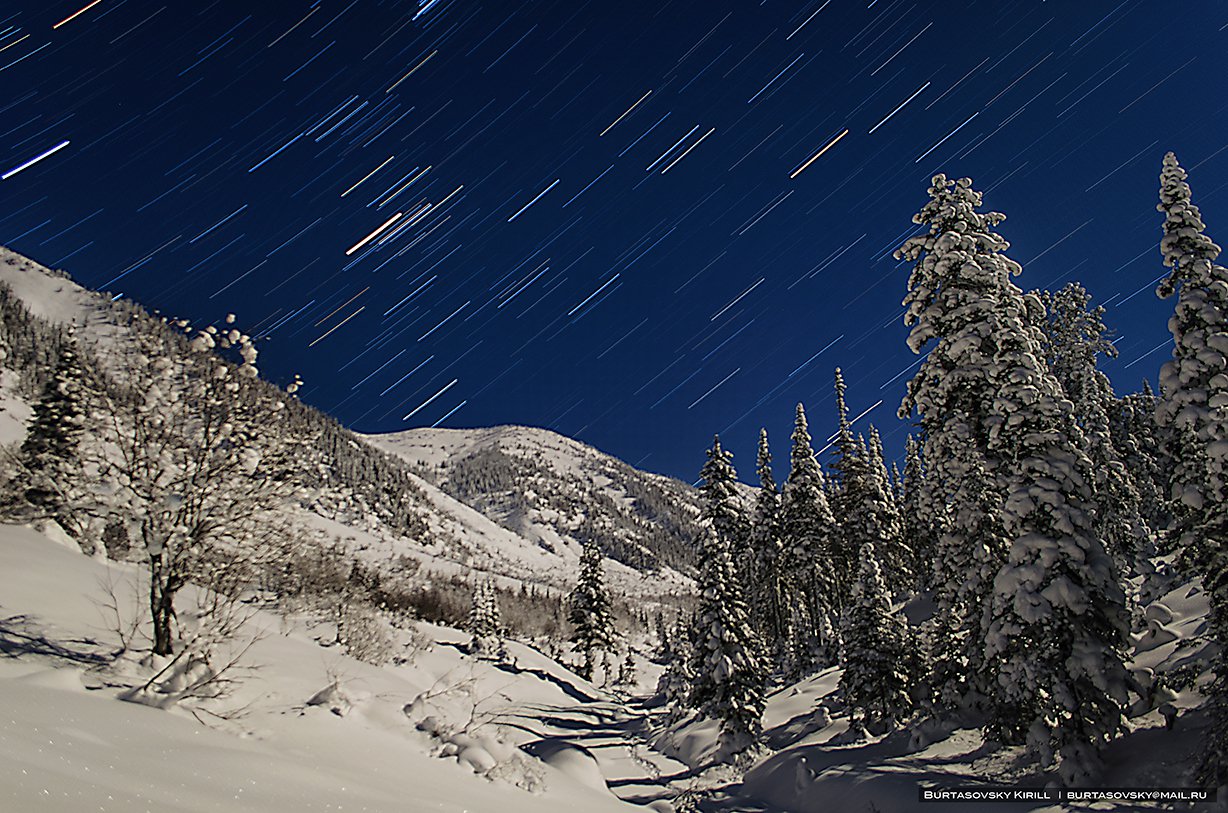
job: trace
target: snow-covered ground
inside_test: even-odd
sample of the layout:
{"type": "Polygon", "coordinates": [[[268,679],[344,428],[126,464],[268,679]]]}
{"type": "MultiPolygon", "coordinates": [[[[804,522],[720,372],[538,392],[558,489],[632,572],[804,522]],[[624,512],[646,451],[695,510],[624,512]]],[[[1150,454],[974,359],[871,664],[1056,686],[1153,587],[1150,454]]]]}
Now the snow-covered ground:
{"type": "MultiPolygon", "coordinates": [[[[636,494],[649,492],[660,496],[670,512],[691,518],[697,511],[696,492],[677,480],[637,470],[594,448],[546,429],[518,426],[501,426],[475,429],[419,429],[363,436],[368,442],[404,460],[438,486],[451,479],[457,465],[483,454],[484,464],[513,467],[517,475],[515,510],[504,509],[502,495],[478,490],[461,511],[454,509],[457,501],[443,492],[449,488],[427,490],[440,513],[474,529],[490,540],[489,549],[502,548],[502,541],[488,526],[493,525],[514,538],[520,560],[535,552],[540,562],[563,560],[573,571],[579,558],[581,528],[587,524],[638,547],[637,530],[660,522],[638,504],[636,494]],[[485,525],[472,515],[474,508],[489,522],[485,525]]],[[[688,590],[690,580],[666,563],[654,571],[633,568],[612,559],[606,563],[611,582],[620,595],[650,598],[688,590]]]]}
{"type": "MultiPolygon", "coordinates": [[[[0,527],[0,810],[139,810],[592,811],[627,809],[630,802],[664,811],[680,792],[708,791],[704,810],[860,811],[971,810],[965,805],[918,805],[918,783],[956,784],[988,776],[1035,785],[1038,779],[1015,766],[1015,751],[988,749],[975,731],[958,731],[927,741],[901,733],[867,741],[851,740],[833,697],[840,673],[830,669],[772,695],[764,718],[767,753],[739,785],[732,771],[701,769],[716,734],[711,723],[693,723],[654,738],[644,709],[594,687],[536,651],[512,642],[505,662],[477,660],[465,653],[465,633],[427,624],[401,636],[404,663],[375,667],[341,653],[330,626],[261,611],[253,615],[242,638],[260,636],[244,660],[247,666],[234,692],[223,700],[156,708],[120,699],[140,664],[107,664],[119,645],[106,606],[109,583],[128,614],[142,601],[132,587],[139,568],[92,559],[23,527],[0,527]]],[[[1132,719],[1133,731],[1108,749],[1105,784],[1166,785],[1194,759],[1204,730],[1196,691],[1180,691],[1175,704],[1184,711],[1171,731],[1156,710],[1132,719]]],[[[1152,604],[1150,630],[1139,637],[1135,667],[1171,672],[1198,652],[1192,638],[1206,613],[1205,596],[1188,584],[1152,604]]],[[[1056,810],[1013,803],[1004,810],[1056,810]]],[[[644,671],[639,690],[645,690],[656,675],[644,671]]]]}
{"type": "MultiPolygon", "coordinates": [[[[374,667],[320,644],[329,631],[261,612],[248,621],[247,635],[262,634],[243,662],[250,666],[232,697],[205,705],[210,710],[242,709],[229,720],[190,711],[189,704],[164,710],[121,700],[115,669],[104,666],[119,644],[103,613],[106,583],[127,584],[137,575],[135,567],[97,561],[21,527],[0,526],[0,789],[0,809],[16,811],[147,810],[306,811],[595,811],[627,809],[601,780],[602,768],[627,786],[619,792],[642,795],[635,782],[645,771],[632,756],[635,720],[631,711],[533,650],[510,643],[511,663],[478,662],[461,652],[466,636],[453,630],[422,624],[420,648],[406,665],[374,667]],[[436,718],[443,739],[419,729],[427,716],[436,718]],[[530,757],[514,746],[529,743],[543,758],[530,757]]],[[[117,592],[130,612],[140,599],[122,587],[117,592]]],[[[672,766],[663,759],[655,770],[668,773],[672,766]]]]}

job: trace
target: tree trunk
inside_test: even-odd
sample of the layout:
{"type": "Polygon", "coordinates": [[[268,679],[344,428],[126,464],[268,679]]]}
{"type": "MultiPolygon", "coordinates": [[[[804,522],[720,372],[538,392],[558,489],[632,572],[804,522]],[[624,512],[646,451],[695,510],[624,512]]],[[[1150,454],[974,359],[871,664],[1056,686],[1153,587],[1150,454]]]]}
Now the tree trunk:
{"type": "Polygon", "coordinates": [[[174,616],[173,593],[168,592],[160,574],[161,555],[153,555],[151,561],[150,608],[154,631],[153,653],[156,655],[169,656],[173,654],[172,627],[172,620],[174,616]]]}
{"type": "Polygon", "coordinates": [[[593,675],[595,654],[593,648],[586,648],[584,652],[584,660],[580,676],[586,680],[592,681],[593,675]]]}

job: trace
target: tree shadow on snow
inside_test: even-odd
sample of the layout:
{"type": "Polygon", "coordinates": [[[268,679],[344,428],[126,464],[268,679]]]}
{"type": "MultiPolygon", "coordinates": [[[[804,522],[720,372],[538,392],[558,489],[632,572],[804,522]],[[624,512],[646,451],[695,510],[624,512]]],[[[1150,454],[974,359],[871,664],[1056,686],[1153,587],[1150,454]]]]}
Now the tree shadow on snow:
{"type": "Polygon", "coordinates": [[[0,656],[17,659],[27,656],[47,657],[85,666],[96,666],[111,662],[110,653],[101,652],[102,644],[92,639],[71,639],[62,642],[54,640],[41,631],[28,615],[14,615],[0,620],[0,656]]]}
{"type": "MultiPolygon", "coordinates": [[[[572,699],[582,703],[601,702],[606,698],[588,693],[574,684],[544,670],[523,667],[516,664],[512,664],[499,661],[485,661],[492,667],[513,675],[528,674],[554,685],[572,699]]],[[[461,643],[446,641],[437,641],[435,645],[449,647],[464,655],[473,656],[468,647],[461,643]]]]}
{"type": "Polygon", "coordinates": [[[527,674],[554,685],[570,698],[582,703],[601,702],[604,698],[590,694],[574,684],[544,670],[540,669],[522,667],[518,665],[499,661],[490,663],[496,668],[509,674],[516,675],[527,674]]]}
{"type": "Polygon", "coordinates": [[[763,741],[772,751],[779,751],[818,731],[822,730],[825,726],[816,717],[816,712],[812,710],[807,710],[795,716],[786,722],[766,730],[763,735],[763,741]]]}

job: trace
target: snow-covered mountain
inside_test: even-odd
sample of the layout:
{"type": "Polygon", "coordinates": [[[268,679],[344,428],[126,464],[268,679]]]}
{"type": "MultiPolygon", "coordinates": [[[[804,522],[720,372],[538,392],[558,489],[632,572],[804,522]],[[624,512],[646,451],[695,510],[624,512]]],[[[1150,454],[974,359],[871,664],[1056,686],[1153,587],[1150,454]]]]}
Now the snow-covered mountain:
{"type": "Polygon", "coordinates": [[[415,429],[404,432],[365,436],[370,442],[410,462],[416,471],[448,494],[474,508],[502,527],[550,552],[576,551],[585,540],[594,539],[607,556],[632,568],[651,571],[664,567],[687,571],[693,563],[695,523],[699,508],[697,491],[679,480],[640,471],[591,447],[544,429],[514,426],[504,426],[484,429],[415,429]]]}
{"type": "MultiPolygon", "coordinates": [[[[623,596],[658,596],[687,591],[691,546],[695,492],[680,482],[642,472],[582,444],[541,430],[494,429],[463,433],[429,430],[366,438],[350,432],[312,408],[293,402],[287,429],[309,438],[307,452],[319,473],[312,495],[310,524],[345,542],[376,569],[408,558],[417,560],[422,580],[468,578],[475,572],[497,575],[503,589],[538,588],[559,595],[571,590],[580,554],[576,540],[592,534],[614,561],[607,564],[612,586],[623,596]]],[[[32,315],[56,325],[75,323],[77,337],[106,368],[108,356],[122,354],[130,341],[135,306],[83,288],[61,272],[52,271],[19,254],[0,247],[0,280],[32,315]]],[[[23,437],[32,392],[20,392],[16,375],[0,376],[0,443],[17,443],[23,437]]]]}

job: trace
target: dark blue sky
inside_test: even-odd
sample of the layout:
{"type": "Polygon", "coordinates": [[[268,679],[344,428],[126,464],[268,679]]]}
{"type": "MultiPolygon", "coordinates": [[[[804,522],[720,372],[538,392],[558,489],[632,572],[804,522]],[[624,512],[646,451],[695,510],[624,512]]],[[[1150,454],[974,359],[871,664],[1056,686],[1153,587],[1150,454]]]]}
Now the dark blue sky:
{"type": "Polygon", "coordinates": [[[1010,216],[1002,227],[1027,289],[1080,279],[1107,309],[1122,357],[1107,367],[1119,391],[1133,390],[1165,360],[1169,303],[1154,298],[1160,217],[1154,209],[1161,156],[1171,148],[1185,164],[1212,237],[1228,235],[1228,81],[1221,62],[1228,40],[1228,7],[1218,3],[877,0],[473,3],[462,0],[172,3],[131,0],[5,3],[0,17],[0,221],[0,242],[95,286],[203,324],[231,312],[262,333],[262,370],[275,382],[304,376],[303,398],[361,432],[524,423],[568,434],[646,468],[693,480],[713,433],[720,432],[748,480],[759,426],[768,426],[783,470],[794,403],[806,402],[819,446],[832,426],[831,370],[844,367],[853,414],[868,409],[896,455],[908,426],[893,417],[912,363],[900,317],[908,270],[891,259],[936,172],[972,176],[990,206],[1010,216]]]}

